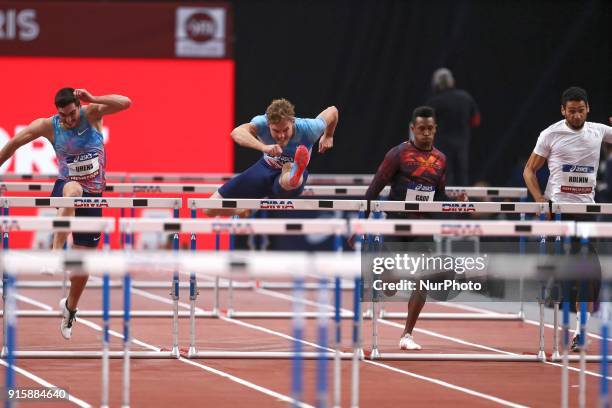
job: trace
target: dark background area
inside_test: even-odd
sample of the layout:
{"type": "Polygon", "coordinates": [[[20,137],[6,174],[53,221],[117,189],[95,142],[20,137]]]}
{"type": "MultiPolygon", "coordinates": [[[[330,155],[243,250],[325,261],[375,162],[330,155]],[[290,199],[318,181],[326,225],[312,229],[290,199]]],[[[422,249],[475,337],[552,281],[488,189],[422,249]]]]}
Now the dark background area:
{"type": "MultiPolygon", "coordinates": [[[[514,165],[521,157],[527,158],[533,149],[539,132],[560,119],[560,93],[572,84],[585,87],[589,93],[591,108],[589,120],[606,123],[612,112],[610,93],[610,6],[610,1],[399,1],[234,0],[236,76],[236,123],[242,123],[263,112],[273,98],[285,97],[295,103],[298,116],[313,117],[330,104],[337,106],[340,114],[334,149],[324,155],[314,154],[309,169],[312,173],[373,173],[388,149],[407,139],[411,110],[425,102],[431,91],[431,73],[443,65],[453,70],[458,87],[468,90],[478,103],[483,118],[482,125],[473,132],[470,171],[472,182],[484,179],[494,185],[508,185],[514,165]]],[[[235,170],[242,171],[259,157],[258,153],[237,146],[235,170]]]]}

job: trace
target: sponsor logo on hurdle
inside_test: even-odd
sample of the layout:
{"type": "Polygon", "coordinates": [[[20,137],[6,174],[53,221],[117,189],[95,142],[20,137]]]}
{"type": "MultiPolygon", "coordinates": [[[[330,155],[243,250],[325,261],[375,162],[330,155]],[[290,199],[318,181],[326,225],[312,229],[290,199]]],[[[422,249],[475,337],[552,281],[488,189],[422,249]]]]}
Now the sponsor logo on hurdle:
{"type": "Polygon", "coordinates": [[[134,186],[133,188],[133,192],[136,193],[161,193],[162,191],[161,187],[160,186],[148,185],[144,185],[140,186],[134,186]]]}
{"type": "Polygon", "coordinates": [[[295,208],[293,202],[290,200],[262,200],[260,203],[260,209],[293,209],[295,208]]]}
{"type": "Polygon", "coordinates": [[[107,199],[89,198],[81,198],[79,199],[75,199],[74,204],[75,208],[108,208],[109,206],[107,199]]]}
{"type": "Polygon", "coordinates": [[[478,224],[442,224],[440,232],[441,235],[450,236],[482,236],[483,232],[481,226],[478,224]]]}
{"type": "Polygon", "coordinates": [[[253,234],[254,232],[253,226],[249,223],[242,223],[220,222],[216,222],[211,225],[214,232],[226,232],[238,234],[253,234]]]}
{"type": "Polygon", "coordinates": [[[442,206],[442,212],[475,212],[476,210],[474,204],[458,203],[443,203],[442,206]]]}

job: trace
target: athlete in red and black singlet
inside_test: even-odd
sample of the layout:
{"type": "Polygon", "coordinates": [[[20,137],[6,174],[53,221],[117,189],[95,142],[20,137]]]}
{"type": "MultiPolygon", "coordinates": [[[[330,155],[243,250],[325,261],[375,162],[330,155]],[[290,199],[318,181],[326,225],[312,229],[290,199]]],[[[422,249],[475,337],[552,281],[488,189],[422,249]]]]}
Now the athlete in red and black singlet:
{"type": "MultiPolygon", "coordinates": [[[[389,200],[396,201],[405,201],[409,190],[427,187],[431,188],[433,193],[433,201],[450,201],[445,191],[446,177],[446,158],[444,154],[434,147],[428,150],[424,150],[415,146],[413,142],[409,141],[400,144],[389,150],[379,167],[366,193],[366,200],[376,200],[381,192],[387,184],[391,185],[389,200]]],[[[392,213],[393,218],[421,218],[427,214],[421,213],[392,213]]]]}
{"type": "MultiPolygon", "coordinates": [[[[433,146],[436,131],[435,112],[431,107],[423,106],[415,109],[412,115],[410,127],[413,134],[413,140],[399,145],[393,148],[387,153],[366,193],[366,200],[376,200],[383,189],[387,184],[392,184],[388,200],[399,201],[420,201],[449,200],[445,192],[446,176],[446,156],[433,146]]],[[[400,339],[399,347],[403,350],[418,350],[422,347],[416,343],[412,336],[412,332],[421,311],[426,301],[427,291],[418,289],[412,291],[408,305],[408,313],[403,334],[400,339]]],[[[388,218],[423,218],[426,214],[420,213],[388,213],[388,218]]],[[[410,236],[402,237],[392,235],[384,237],[384,241],[415,242],[415,237],[410,236]]],[[[463,201],[467,200],[467,195],[463,194],[457,197],[463,201]]],[[[393,293],[385,293],[386,296],[393,296],[393,293]]]]}

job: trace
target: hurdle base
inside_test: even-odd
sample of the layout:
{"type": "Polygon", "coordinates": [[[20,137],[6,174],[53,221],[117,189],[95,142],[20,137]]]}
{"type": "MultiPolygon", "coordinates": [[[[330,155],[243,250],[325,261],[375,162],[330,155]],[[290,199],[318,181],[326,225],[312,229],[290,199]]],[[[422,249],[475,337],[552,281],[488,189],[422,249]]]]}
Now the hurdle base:
{"type": "MultiPolygon", "coordinates": [[[[335,352],[326,352],[322,353],[318,352],[304,352],[300,353],[290,352],[244,352],[222,351],[199,351],[188,357],[190,358],[199,359],[291,359],[298,357],[305,359],[318,359],[322,357],[326,359],[333,359],[337,356],[335,352]]],[[[339,354],[341,359],[351,359],[353,354],[344,352],[339,354]]]]}
{"type": "MultiPolygon", "coordinates": [[[[57,358],[66,359],[101,359],[103,355],[102,351],[15,351],[14,354],[16,358],[35,359],[53,359],[57,358]]],[[[142,359],[164,359],[177,358],[169,351],[129,351],[129,358],[142,359]]],[[[116,359],[122,359],[125,353],[122,351],[109,351],[109,358],[116,359]]]]}
{"type": "MultiPolygon", "coordinates": [[[[602,356],[600,355],[586,355],[585,360],[587,362],[601,362],[602,360],[602,356]]],[[[568,361],[571,362],[580,362],[580,355],[568,355],[568,361]]],[[[551,357],[549,361],[558,363],[562,363],[563,362],[563,358],[564,357],[560,356],[557,358],[551,357]]],[[[606,359],[610,362],[612,362],[612,355],[608,355],[606,359]]]]}
{"type": "MultiPolygon", "coordinates": [[[[231,310],[231,314],[227,312],[227,317],[232,318],[256,318],[289,319],[295,317],[295,312],[261,311],[254,311],[252,312],[231,310]]],[[[318,318],[324,315],[331,319],[335,316],[335,312],[330,312],[323,314],[319,312],[305,312],[301,313],[301,317],[308,319],[313,319],[318,318]]],[[[353,319],[353,313],[343,311],[341,314],[341,318],[346,319],[353,319]]]]}
{"type": "MultiPolygon", "coordinates": [[[[522,361],[541,362],[537,355],[518,355],[496,354],[454,354],[432,353],[416,353],[381,353],[375,360],[397,360],[420,361],[518,361],[522,361]]],[[[368,359],[372,359],[370,356],[368,359]]]]}
{"type": "MultiPolygon", "coordinates": [[[[503,313],[441,313],[421,313],[419,316],[419,320],[492,320],[515,321],[523,320],[520,314],[516,313],[511,314],[503,313]]],[[[407,317],[407,313],[403,312],[391,312],[381,311],[380,318],[387,319],[404,319],[407,317]]]]}
{"type": "MultiPolygon", "coordinates": [[[[130,313],[130,317],[154,317],[158,318],[167,317],[173,317],[174,315],[173,311],[167,310],[135,310],[130,313]]],[[[18,310],[16,314],[19,317],[61,317],[61,312],[53,310],[49,311],[45,310],[18,310]]],[[[79,310],[77,316],[82,318],[93,317],[103,317],[102,311],[92,310],[79,310]]],[[[219,317],[211,311],[199,311],[195,313],[195,317],[200,318],[206,318],[219,317]]],[[[110,317],[124,317],[124,310],[112,310],[108,312],[110,317]]],[[[186,318],[190,317],[190,311],[179,311],[178,317],[186,318]]],[[[0,318],[3,314],[0,310],[0,318]]]]}

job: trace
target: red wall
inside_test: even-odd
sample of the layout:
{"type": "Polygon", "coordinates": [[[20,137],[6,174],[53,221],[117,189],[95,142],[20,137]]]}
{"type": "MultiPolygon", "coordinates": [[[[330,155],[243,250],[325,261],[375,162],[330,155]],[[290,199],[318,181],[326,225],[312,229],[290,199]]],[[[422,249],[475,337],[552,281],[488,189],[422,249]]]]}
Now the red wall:
{"type": "MultiPolygon", "coordinates": [[[[231,172],[233,168],[233,143],[229,135],[234,124],[234,62],[230,60],[111,59],[87,58],[47,58],[1,57],[0,88],[3,94],[3,107],[0,113],[0,145],[4,144],[7,134],[12,137],[17,126],[26,125],[36,118],[52,116],[55,112],[53,97],[58,88],[68,86],[88,89],[94,95],[117,93],[130,97],[134,103],[129,110],[108,116],[103,123],[108,130],[107,157],[107,171],[152,172],[231,172]]],[[[14,160],[24,159],[28,149],[34,149],[35,160],[45,160],[39,156],[50,154],[41,143],[36,143],[16,156],[9,165],[9,172],[14,168],[14,160]]]]}

